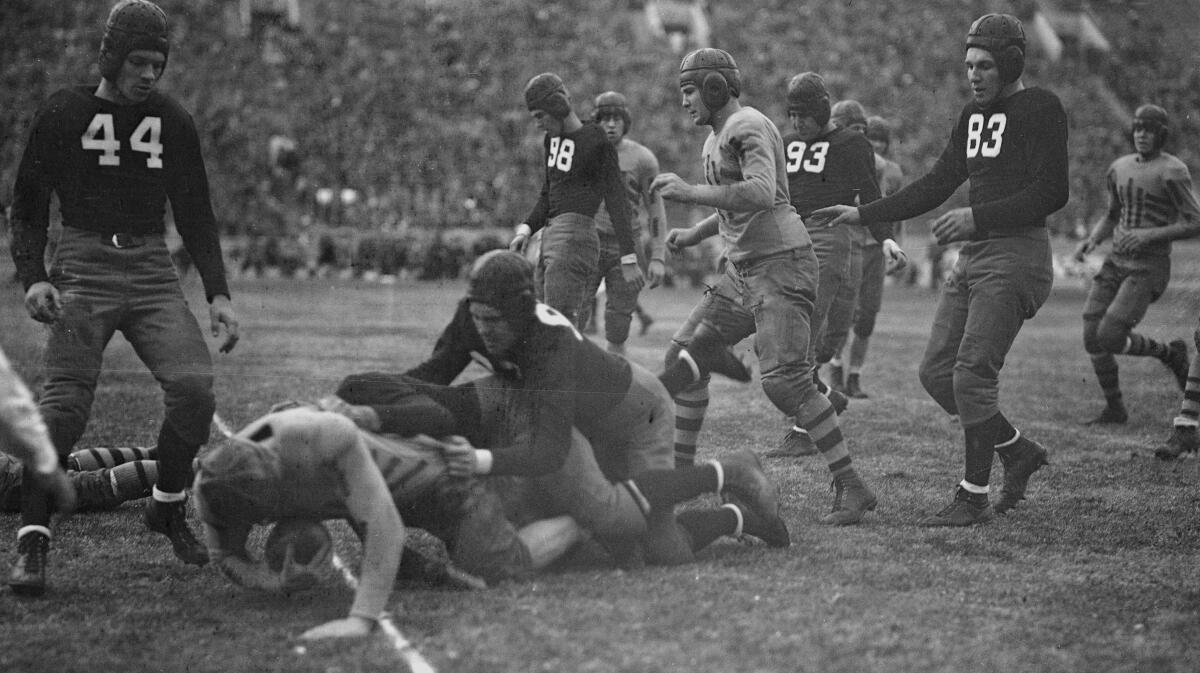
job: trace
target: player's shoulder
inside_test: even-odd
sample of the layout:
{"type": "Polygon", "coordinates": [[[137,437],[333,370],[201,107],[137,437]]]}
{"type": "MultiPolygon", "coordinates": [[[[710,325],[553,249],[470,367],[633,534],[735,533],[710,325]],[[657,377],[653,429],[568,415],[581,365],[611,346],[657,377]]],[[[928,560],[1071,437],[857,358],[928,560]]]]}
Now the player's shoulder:
{"type": "Polygon", "coordinates": [[[98,104],[89,87],[79,86],[63,88],[56,91],[45,100],[40,108],[39,115],[43,118],[53,118],[79,111],[85,108],[94,107],[98,104]]]}
{"type": "Polygon", "coordinates": [[[1190,172],[1186,164],[1176,156],[1166,152],[1160,151],[1158,159],[1160,160],[1164,171],[1172,175],[1186,175],[1190,176],[1190,172]]]}
{"type": "Polygon", "coordinates": [[[831,145],[844,149],[864,151],[870,151],[873,156],[874,152],[869,140],[862,133],[843,127],[839,127],[825,137],[829,140],[831,145]]]}
{"type": "Polygon", "coordinates": [[[756,108],[748,106],[743,106],[728,117],[725,124],[725,132],[735,135],[747,133],[761,133],[773,129],[778,130],[770,119],[756,108]]]}
{"type": "Polygon", "coordinates": [[[1030,87],[1016,93],[1011,98],[1013,105],[1019,110],[1025,111],[1032,116],[1042,118],[1048,115],[1061,116],[1065,117],[1065,109],[1059,97],[1053,91],[1040,87],[1030,87]]]}

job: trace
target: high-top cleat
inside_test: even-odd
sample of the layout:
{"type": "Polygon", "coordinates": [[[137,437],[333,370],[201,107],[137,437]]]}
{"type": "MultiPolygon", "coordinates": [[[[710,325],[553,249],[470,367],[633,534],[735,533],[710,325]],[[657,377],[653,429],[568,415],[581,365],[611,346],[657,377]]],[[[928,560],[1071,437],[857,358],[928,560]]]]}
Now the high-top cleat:
{"type": "Polygon", "coordinates": [[[175,554],[183,563],[202,566],[209,561],[206,548],[196,539],[187,522],[186,501],[170,502],[161,502],[151,498],[144,508],[143,520],[149,530],[163,534],[169,538],[175,554]]]}
{"type": "Polygon", "coordinates": [[[33,529],[18,538],[17,556],[9,575],[8,584],[14,594],[31,597],[41,596],[45,592],[46,584],[46,571],[50,540],[49,536],[33,529]]]}
{"type": "Polygon", "coordinates": [[[735,505],[742,514],[742,533],[758,538],[771,547],[778,548],[785,548],[790,546],[790,535],[786,524],[778,512],[761,512],[745,503],[735,494],[729,493],[724,496],[724,501],[735,505]]]}
{"type": "Polygon", "coordinates": [[[1095,417],[1083,421],[1082,425],[1088,426],[1114,424],[1124,424],[1128,419],[1128,415],[1123,403],[1118,402],[1114,404],[1110,403],[1095,417]]]}
{"type": "Polygon", "coordinates": [[[724,491],[737,497],[744,503],[762,513],[777,513],[779,508],[778,501],[778,489],[769,479],[763,471],[758,457],[751,451],[743,449],[734,452],[720,461],[724,474],[724,491]]]}
{"type": "Polygon", "coordinates": [[[1162,460],[1175,460],[1185,453],[1195,453],[1200,447],[1200,434],[1195,426],[1180,426],[1176,425],[1164,445],[1155,450],[1155,456],[1162,460]]]}
{"type": "Polygon", "coordinates": [[[950,505],[933,515],[919,521],[918,525],[926,527],[964,527],[989,521],[993,516],[993,510],[989,504],[987,494],[974,494],[959,486],[950,505]]]}
{"type": "Polygon", "coordinates": [[[1182,391],[1186,389],[1189,367],[1189,360],[1188,351],[1186,343],[1183,339],[1176,339],[1168,344],[1168,355],[1161,360],[1171,371],[1176,378],[1178,387],[1182,391]]]}
{"type": "Polygon", "coordinates": [[[771,458],[784,458],[808,456],[817,454],[819,451],[808,432],[792,427],[787,433],[778,448],[766,452],[762,455],[771,458]]]}
{"type": "Polygon", "coordinates": [[[820,519],[820,523],[827,525],[849,525],[859,523],[867,511],[875,510],[877,503],[877,498],[852,468],[834,475],[832,487],[835,491],[835,496],[831,511],[820,519]]]}
{"type": "Polygon", "coordinates": [[[847,378],[846,393],[851,399],[868,399],[869,395],[862,390],[860,382],[860,373],[850,373],[847,378]]]}
{"type": "Polygon", "coordinates": [[[112,486],[110,468],[105,468],[100,470],[92,470],[81,472],[72,471],[67,473],[77,493],[77,508],[81,510],[108,510],[118,507],[123,501],[112,486]]]}
{"type": "Polygon", "coordinates": [[[1039,444],[1021,435],[1014,446],[995,449],[1004,467],[1004,481],[1000,498],[994,509],[995,513],[1002,514],[1015,507],[1024,497],[1029,478],[1041,467],[1049,464],[1047,450],[1039,444]]]}

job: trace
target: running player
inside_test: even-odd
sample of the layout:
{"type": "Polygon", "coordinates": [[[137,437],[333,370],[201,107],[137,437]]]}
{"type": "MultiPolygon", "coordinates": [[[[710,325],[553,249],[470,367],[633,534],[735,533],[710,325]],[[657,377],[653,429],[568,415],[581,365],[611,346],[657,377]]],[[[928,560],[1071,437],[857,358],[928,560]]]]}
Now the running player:
{"type": "MultiPolygon", "coordinates": [[[[808,220],[814,210],[828,205],[868,203],[880,198],[871,145],[859,130],[836,124],[833,118],[829,95],[822,77],[818,73],[806,72],[795,75],[790,81],[787,90],[788,114],[793,130],[783,137],[787,159],[786,170],[791,203],[806,223],[819,266],[816,300],[812,314],[809,356],[813,366],[814,382],[820,392],[827,394],[837,413],[845,409],[847,400],[842,392],[830,389],[817,375],[820,366],[832,357],[832,349],[825,347],[827,327],[836,319],[848,327],[857,295],[851,230],[864,227],[837,226],[833,227],[817,226],[808,220]]],[[[802,426],[795,425],[786,432],[780,447],[765,454],[774,457],[793,457],[816,454],[819,450],[802,426]]],[[[874,225],[869,235],[879,242],[890,240],[890,249],[898,250],[888,225],[874,225]]]]}
{"type": "Polygon", "coordinates": [[[1182,338],[1165,344],[1135,331],[1151,304],[1163,294],[1170,279],[1172,242],[1200,235],[1200,210],[1187,166],[1163,149],[1169,130],[1166,112],[1158,105],[1146,104],[1136,109],[1131,129],[1135,152],[1118,158],[1109,167],[1106,178],[1110,205],[1104,217],[1095,224],[1089,236],[1079,243],[1074,257],[1081,262],[1100,242],[1113,238],[1112,250],[1094,279],[1083,313],[1084,342],[1106,402],[1104,410],[1084,424],[1124,424],[1128,416],[1119,382],[1116,354],[1156,357],[1171,371],[1182,391],[1187,385],[1189,364],[1186,343],[1182,338]]]}
{"type": "Polygon", "coordinates": [[[594,218],[602,200],[607,207],[620,253],[621,279],[639,290],[645,279],[638,261],[628,205],[616,150],[596,124],[582,122],[571,106],[571,99],[561,79],[553,73],[542,73],[532,78],[525,87],[524,96],[529,111],[539,129],[545,132],[544,147],[546,158],[545,178],[539,200],[525,221],[517,226],[509,248],[523,253],[532,233],[543,230],[536,280],[537,296],[567,317],[574,325],[582,327],[587,315],[583,310],[589,289],[593,289],[599,262],[599,239],[594,218]]]}
{"type": "Polygon", "coordinates": [[[728,352],[728,348],[754,333],[763,389],[774,405],[809,433],[827,463],[835,486],[834,504],[821,523],[836,525],[855,524],[876,505],[876,498],[855,470],[831,403],[814,385],[809,345],[810,323],[816,301],[818,266],[810,237],[789,198],[787,174],[788,155],[777,127],[757,109],[740,105],[741,74],[731,55],[721,49],[701,48],[686,55],[680,65],[679,83],[682,103],[696,126],[711,126],[702,154],[706,185],[693,185],[674,173],[659,174],[651,186],[665,199],[713,208],[716,212],[687,229],[672,229],[667,236],[668,248],[679,251],[720,233],[726,244],[723,275],[716,287],[709,290],[674,337],[664,376],[681,412],[692,412],[707,406],[707,375],[728,352]]]}
{"type": "Polygon", "coordinates": [[[944,203],[964,181],[970,180],[970,206],[950,210],[935,220],[931,229],[939,244],[963,241],[958,263],[943,290],[919,373],[922,384],[934,400],[950,414],[957,414],[965,435],[965,474],[950,505],[919,523],[928,526],[965,526],[989,520],[994,514],[987,495],[994,454],[998,454],[1005,469],[1003,490],[994,512],[1005,513],[1023,499],[1029,477],[1047,461],[1047,451],[1014,428],[998,408],[999,370],[1023,323],[1034,316],[1049,294],[1053,277],[1046,217],[1062,207],[1068,199],[1067,118],[1058,96],[1042,88],[1026,88],[1021,79],[1026,41],[1020,20],[1008,14],[986,14],[972,23],[965,42],[965,66],[973,100],[965,104],[945,150],[929,173],[894,194],[862,207],[836,206],[814,212],[814,218],[831,224],[894,222],[920,215],[944,203]]]}
{"type": "MultiPolygon", "coordinates": [[[[33,318],[50,326],[44,365],[48,373],[39,406],[59,455],[67,455],[86,428],[107,342],[120,330],[164,389],[165,417],[157,439],[159,476],[143,518],[148,528],[168,536],[176,556],[188,564],[203,565],[208,559],[186,522],[186,493],[193,457],[208,437],[214,406],[212,361],[204,336],[188,306],[164,237],[164,210],[169,199],[176,226],[204,284],[213,336],[226,329],[220,352],[229,352],[238,340],[238,324],[231,302],[199,139],[191,117],[173,99],[155,90],[167,62],[169,47],[167,18],[158,6],[144,0],[120,0],[110,12],[100,50],[101,84],[60,90],[49,99],[33,124],[14,187],[12,255],[25,290],[25,306],[33,318]],[[64,225],[48,275],[44,262],[51,195],[58,194],[64,225]]],[[[49,498],[27,478],[24,488],[18,559],[8,582],[15,592],[36,596],[45,590],[44,564],[34,573],[25,557],[48,547],[49,498]]]]}
{"type": "MultiPolygon", "coordinates": [[[[658,287],[665,275],[665,238],[666,216],[662,200],[648,188],[659,171],[658,161],[652,150],[627,137],[632,121],[625,96],[611,90],[596,97],[593,118],[616,149],[626,195],[631,209],[631,222],[634,238],[639,243],[645,238],[648,242],[649,260],[641,260],[645,267],[648,288],[658,287]]],[[[596,223],[600,241],[599,274],[588,295],[590,304],[594,307],[596,290],[602,280],[606,289],[604,328],[609,351],[623,354],[633,315],[638,306],[639,284],[625,282],[621,267],[621,251],[612,220],[604,206],[597,211],[596,223]]],[[[643,326],[648,325],[651,319],[642,315],[643,326]]]]}

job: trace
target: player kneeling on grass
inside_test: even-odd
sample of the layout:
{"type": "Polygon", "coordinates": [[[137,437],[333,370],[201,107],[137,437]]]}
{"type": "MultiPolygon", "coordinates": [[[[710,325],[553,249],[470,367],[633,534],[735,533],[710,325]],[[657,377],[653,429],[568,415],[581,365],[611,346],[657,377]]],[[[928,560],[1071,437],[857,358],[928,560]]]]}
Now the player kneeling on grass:
{"type": "Polygon", "coordinates": [[[534,299],[533,266],[519,254],[496,250],[479,258],[471,269],[467,293],[428,360],[404,374],[373,372],[346,377],[337,392],[342,400],[365,409],[384,431],[399,432],[393,423],[404,415],[395,411],[421,391],[442,396],[444,406],[453,410],[464,437],[448,442],[450,467],[455,473],[528,477],[543,496],[544,515],[568,514],[620,559],[626,550],[642,548],[649,564],[690,563],[694,552],[719,536],[746,533],[780,548],[790,544],[787,528],[779,514],[776,490],[751,451],[732,452],[721,459],[675,470],[673,466],[673,402],[665,387],[651,372],[585,339],[562,314],[534,299]],[[719,509],[686,511],[675,517],[674,506],[705,493],[723,493],[729,502],[719,509]],[[461,386],[449,386],[475,360],[496,374],[461,386]]]}
{"type": "Polygon", "coordinates": [[[423,528],[444,542],[453,564],[490,582],[526,577],[553,561],[580,539],[579,529],[568,516],[538,521],[517,530],[505,517],[499,497],[477,480],[450,477],[438,442],[402,440],[363,431],[342,414],[302,406],[269,413],[199,459],[194,491],[210,557],[229,578],[239,585],[273,591],[289,591],[311,584],[313,570],[300,559],[284,560],[274,571],[266,561],[253,557],[245,546],[252,525],[296,519],[323,520],[346,519],[364,541],[361,577],[349,615],[306,631],[301,638],[356,637],[369,633],[383,612],[399,567],[406,534],[404,522],[423,528]]]}

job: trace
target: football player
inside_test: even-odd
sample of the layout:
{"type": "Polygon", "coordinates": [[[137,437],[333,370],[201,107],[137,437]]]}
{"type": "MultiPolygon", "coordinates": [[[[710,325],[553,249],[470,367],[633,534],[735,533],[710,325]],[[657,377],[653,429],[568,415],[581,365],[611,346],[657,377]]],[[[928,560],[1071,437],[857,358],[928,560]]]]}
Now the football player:
{"type": "MultiPolygon", "coordinates": [[[[481,256],[471,268],[468,291],[429,359],[404,374],[368,373],[346,377],[336,395],[353,406],[368,406],[384,432],[410,433],[418,428],[397,423],[413,405],[414,388],[450,410],[460,439],[451,442],[448,459],[452,473],[466,475],[510,475],[530,478],[544,497],[547,517],[566,513],[618,555],[630,548],[644,548],[647,563],[671,564],[691,561],[697,538],[705,544],[715,536],[743,532],[780,547],[789,544],[786,526],[779,516],[776,493],[751,451],[736,452],[726,458],[683,469],[673,469],[671,435],[671,398],[660,381],[648,371],[584,338],[562,314],[535,300],[533,268],[522,256],[508,251],[494,251],[481,256]],[[680,530],[673,508],[704,493],[724,493],[730,506],[695,513],[704,520],[703,529],[680,530]],[[474,360],[494,374],[461,386],[448,387],[474,360]]],[[[438,433],[440,428],[430,427],[421,431],[438,433]]]]}
{"type": "MultiPolygon", "coordinates": [[[[128,501],[148,497],[157,477],[157,464],[154,459],[155,450],[135,447],[100,447],[74,452],[67,457],[67,477],[76,503],[75,510],[80,512],[108,510],[128,501]],[[146,457],[130,459],[132,454],[146,457]]],[[[21,461],[12,455],[0,451],[0,512],[19,513],[25,475],[21,461]]]]}
{"type": "MultiPolygon", "coordinates": [[[[661,199],[649,190],[650,183],[659,171],[658,160],[652,151],[627,136],[632,120],[625,96],[614,90],[596,96],[593,118],[616,149],[625,193],[629,202],[633,232],[636,241],[648,240],[649,260],[643,260],[648,287],[658,287],[665,275],[665,243],[666,213],[661,199]]],[[[610,351],[623,354],[633,315],[638,306],[639,284],[625,282],[621,267],[621,251],[607,207],[601,206],[595,217],[600,242],[599,273],[588,294],[590,303],[594,306],[596,290],[602,280],[606,289],[604,323],[605,337],[610,351]]],[[[643,315],[643,325],[648,325],[649,319],[643,315]]]]}
{"type": "Polygon", "coordinates": [[[681,103],[695,125],[712,127],[701,154],[706,184],[693,185],[674,173],[661,173],[651,185],[665,199],[712,208],[716,212],[687,229],[672,229],[667,236],[667,247],[676,252],[718,234],[725,240],[722,278],[709,290],[674,337],[663,376],[682,411],[693,411],[707,407],[707,373],[717,370],[729,347],[754,334],[763,390],[774,405],[809,433],[821,452],[833,477],[835,496],[831,511],[820,520],[833,526],[856,523],[876,505],[876,498],[855,470],[830,400],[818,391],[813,379],[810,355],[810,324],[816,300],[818,265],[811,238],[789,197],[786,147],[776,126],[757,109],[740,105],[741,73],[730,53],[703,47],[684,56],[679,72],[681,103]]]}
{"type": "MultiPolygon", "coordinates": [[[[1200,392],[1200,356],[1192,359],[1188,372],[1187,381],[1183,394],[1179,414],[1173,420],[1171,433],[1166,441],[1155,450],[1156,457],[1163,460],[1173,460],[1185,453],[1195,453],[1200,447],[1200,392]]],[[[1200,324],[1193,331],[1193,342],[1200,348],[1200,324]]]]}
{"type": "Polygon", "coordinates": [[[965,475],[948,506],[919,522],[926,526],[965,526],[985,522],[994,515],[989,500],[989,479],[995,453],[1005,467],[1003,492],[993,511],[1005,513],[1023,499],[1030,476],[1048,461],[1046,450],[1013,427],[1001,411],[998,402],[1000,368],[1023,323],[1033,317],[1050,293],[1053,277],[1046,217],[1062,207],[1068,199],[1067,118],[1058,96],[1043,88],[1026,88],[1022,81],[1026,40],[1020,20],[1008,14],[986,14],[971,24],[965,43],[965,69],[973,99],[963,107],[948,144],[931,171],[894,194],[863,206],[838,205],[816,211],[814,219],[832,224],[894,222],[920,215],[944,203],[964,181],[970,181],[970,205],[948,211],[934,221],[931,229],[938,243],[963,242],[958,261],[942,292],[919,373],[924,388],[943,409],[958,416],[965,438],[965,475]]]}
{"type": "MultiPolygon", "coordinates": [[[[53,496],[60,510],[66,514],[75,508],[75,489],[64,474],[47,429],[31,393],[12,368],[4,352],[0,348],[0,502],[11,505],[11,495],[18,490],[12,487],[28,479],[37,480],[39,489],[53,496]]],[[[42,563],[45,559],[44,547],[48,547],[51,532],[46,526],[42,538],[35,538],[38,549],[29,557],[32,563],[42,563]]]]}
{"type": "MultiPolygon", "coordinates": [[[[857,292],[856,271],[861,272],[861,263],[855,266],[851,230],[865,228],[846,226],[817,226],[808,220],[814,210],[828,205],[868,203],[880,198],[872,148],[862,133],[847,126],[839,126],[833,118],[829,95],[822,78],[818,73],[807,72],[794,75],[787,89],[788,114],[793,130],[784,135],[788,186],[792,205],[805,220],[819,267],[816,299],[812,313],[809,353],[815,383],[819,391],[828,395],[838,413],[848,404],[844,393],[828,388],[817,375],[820,367],[832,357],[832,349],[825,346],[828,329],[836,320],[845,327],[851,319],[857,292]]],[[[781,446],[765,455],[776,457],[794,457],[819,453],[818,449],[802,426],[795,425],[785,433],[781,446]]],[[[889,254],[902,260],[888,224],[876,224],[868,235],[880,243],[888,241],[889,254]]],[[[862,106],[854,103],[860,113],[862,106]]]]}
{"type": "Polygon", "coordinates": [[[606,205],[620,253],[621,278],[632,287],[640,289],[644,278],[638,259],[627,199],[615,148],[596,123],[581,121],[571,105],[571,99],[561,78],[552,73],[543,73],[531,78],[524,90],[525,103],[538,128],[546,134],[543,141],[546,160],[545,177],[540,197],[525,222],[518,225],[509,248],[523,253],[532,233],[543,230],[536,279],[537,296],[566,316],[574,324],[582,328],[587,316],[583,309],[598,272],[599,239],[594,218],[602,201],[606,205]]]}
{"type": "Polygon", "coordinates": [[[1158,105],[1146,104],[1136,109],[1131,129],[1135,152],[1117,158],[1108,169],[1106,179],[1109,195],[1109,210],[1076,249],[1075,258],[1080,261],[1099,244],[1112,237],[1112,250],[1094,278],[1083,313],[1084,342],[1106,402],[1105,409],[1084,424],[1122,424],[1128,416],[1120,386],[1116,354],[1156,357],[1172,372],[1181,390],[1187,385],[1189,363],[1186,342],[1181,338],[1166,344],[1135,331],[1150,306],[1165,291],[1170,278],[1172,241],[1200,235],[1200,210],[1187,166],[1174,156],[1162,150],[1169,130],[1166,112],[1158,105]]]}
{"type": "MultiPolygon", "coordinates": [[[[229,352],[238,340],[238,324],[230,298],[199,140],[193,121],[174,99],[155,91],[169,57],[168,19],[158,6],[145,0],[120,0],[109,13],[99,54],[100,85],[64,89],[52,95],[35,119],[16,179],[12,212],[12,252],[30,316],[50,326],[44,365],[48,373],[39,405],[58,455],[66,456],[85,430],[106,345],[120,330],[163,388],[165,415],[157,440],[159,472],[152,498],[144,510],[145,526],[168,537],[177,557],[189,564],[204,565],[206,554],[186,523],[186,493],[193,456],[207,439],[214,408],[212,360],[202,332],[188,306],[164,236],[164,210],[169,199],[177,228],[203,282],[213,336],[226,329],[220,352],[229,352]],[[64,225],[48,272],[44,264],[51,194],[58,194],[64,225]]],[[[45,557],[50,498],[26,479],[17,557],[8,582],[14,592],[38,596],[45,588],[45,557]]]]}

